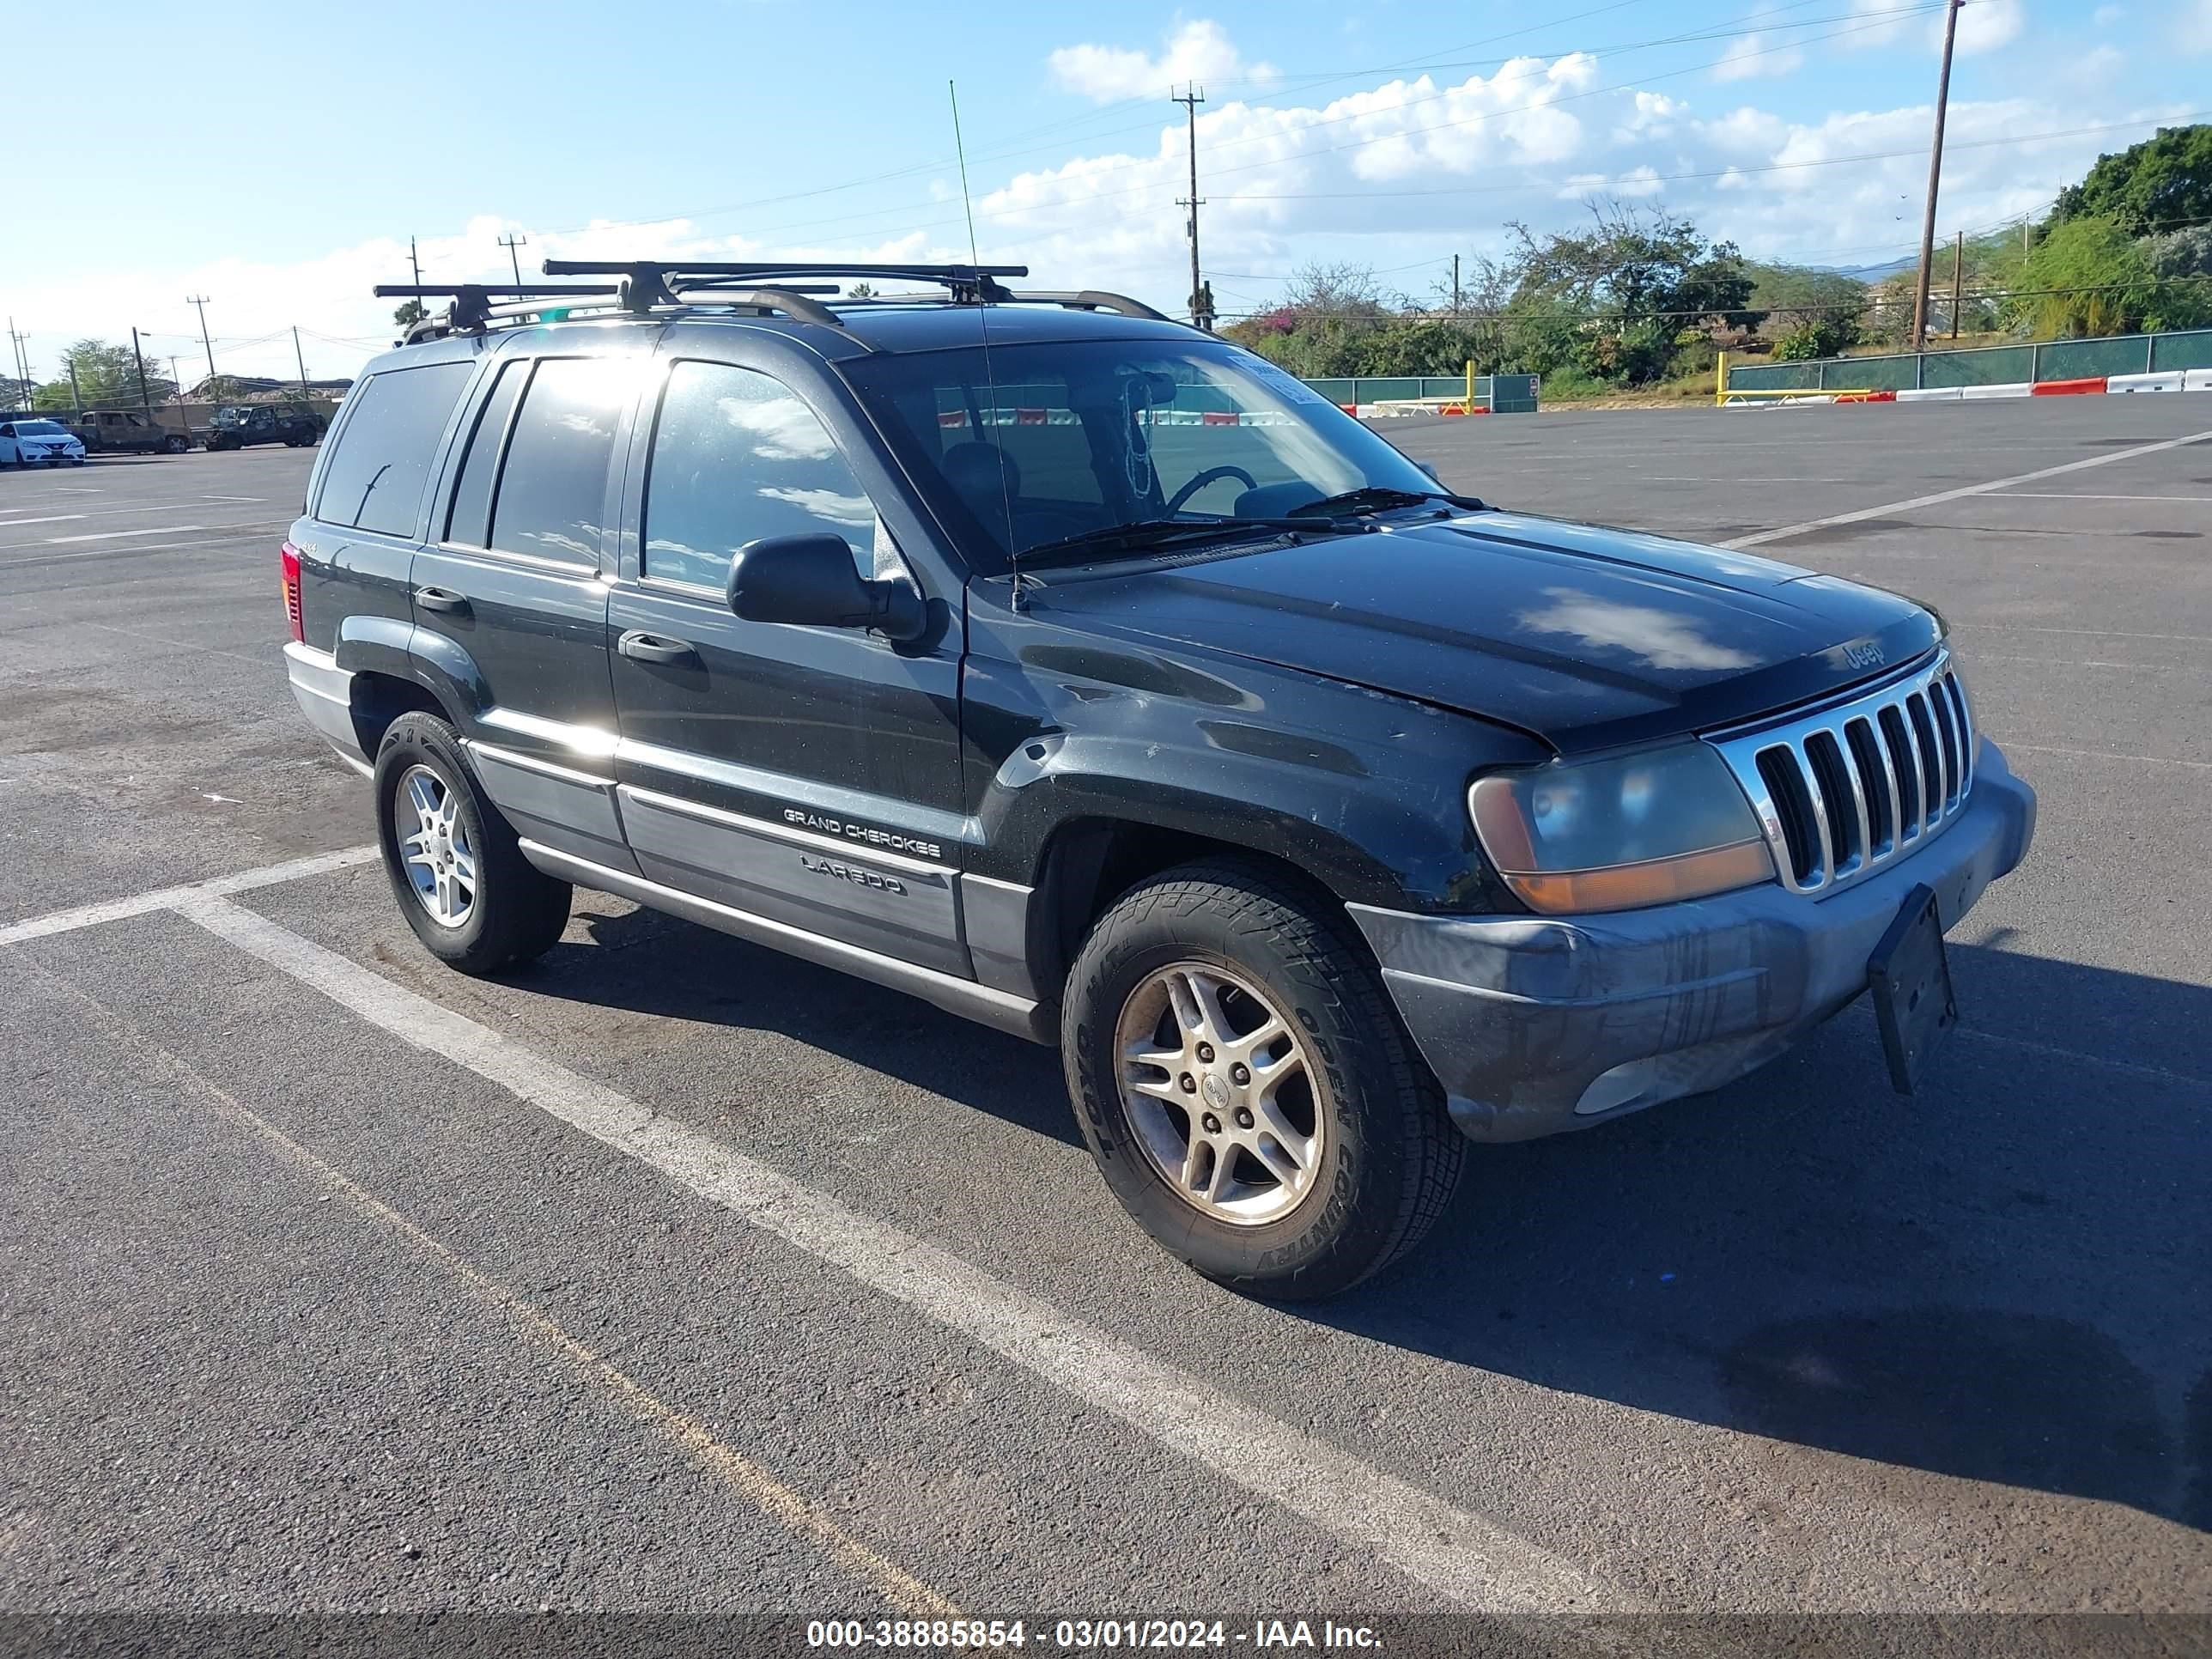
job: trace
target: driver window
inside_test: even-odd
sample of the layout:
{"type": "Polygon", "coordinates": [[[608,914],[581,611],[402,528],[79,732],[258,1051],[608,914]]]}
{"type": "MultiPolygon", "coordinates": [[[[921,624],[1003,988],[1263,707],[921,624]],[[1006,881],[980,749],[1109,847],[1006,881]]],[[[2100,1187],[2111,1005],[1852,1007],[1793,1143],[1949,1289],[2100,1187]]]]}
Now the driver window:
{"type": "Polygon", "coordinates": [[[863,578],[899,568],[896,549],[825,426],[791,390],[763,373],[725,364],[682,361],[671,368],[653,439],[644,511],[643,574],[647,577],[722,590],[734,552],[750,542],[768,538],[827,532],[845,541],[863,578]]]}

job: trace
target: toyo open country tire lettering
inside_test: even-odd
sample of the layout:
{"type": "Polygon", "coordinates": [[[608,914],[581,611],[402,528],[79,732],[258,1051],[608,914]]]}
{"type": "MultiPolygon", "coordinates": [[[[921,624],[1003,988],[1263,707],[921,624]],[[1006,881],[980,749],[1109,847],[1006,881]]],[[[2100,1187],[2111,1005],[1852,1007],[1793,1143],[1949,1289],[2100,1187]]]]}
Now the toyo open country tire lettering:
{"type": "Polygon", "coordinates": [[[425,948],[450,967],[482,975],[541,955],[558,940],[569,916],[572,887],[535,869],[520,853],[514,830],[483,793],[453,726],[434,716],[414,712],[394,720],[379,749],[374,775],[380,848],[399,908],[425,948]],[[417,882],[427,860],[439,868],[435,880],[417,882]],[[455,885],[456,870],[466,872],[465,884],[455,885]]]}
{"type": "Polygon", "coordinates": [[[1449,1205],[1467,1151],[1432,1081],[1416,1060],[1370,958],[1329,906],[1251,865],[1212,860],[1169,872],[1128,891],[1100,918],[1070,970],[1062,1030],[1063,1061],[1082,1133],[1107,1182],[1133,1218],[1161,1244],[1206,1276],[1248,1292],[1292,1300],[1333,1296],[1390,1264],[1418,1242],[1449,1205]]]}

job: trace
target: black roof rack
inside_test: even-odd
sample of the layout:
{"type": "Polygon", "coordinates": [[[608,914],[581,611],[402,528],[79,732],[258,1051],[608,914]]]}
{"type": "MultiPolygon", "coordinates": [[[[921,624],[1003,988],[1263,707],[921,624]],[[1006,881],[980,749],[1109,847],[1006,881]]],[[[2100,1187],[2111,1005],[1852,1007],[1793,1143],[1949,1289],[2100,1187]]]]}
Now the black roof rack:
{"type": "Polygon", "coordinates": [[[619,292],[614,284],[485,284],[466,283],[455,285],[378,284],[372,290],[376,298],[447,298],[450,301],[443,319],[425,319],[410,327],[404,341],[408,343],[439,332],[480,332],[493,317],[493,299],[556,299],[610,296],[619,292]]]}
{"type": "Polygon", "coordinates": [[[970,303],[1012,298],[996,278],[1029,275],[1026,265],[879,264],[833,262],[593,261],[547,258],[541,267],[547,276],[617,275],[625,278],[623,304],[635,310],[675,301],[674,289],[701,284],[686,279],[744,279],[789,292],[785,278],[807,276],[861,280],[907,280],[933,283],[949,289],[956,302],[970,303]]]}

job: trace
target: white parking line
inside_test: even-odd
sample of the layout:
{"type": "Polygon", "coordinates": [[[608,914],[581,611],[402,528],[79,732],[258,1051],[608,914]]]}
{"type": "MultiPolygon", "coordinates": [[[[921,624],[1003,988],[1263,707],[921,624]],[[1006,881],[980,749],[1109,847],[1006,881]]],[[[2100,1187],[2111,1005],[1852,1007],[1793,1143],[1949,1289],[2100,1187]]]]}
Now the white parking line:
{"type": "Polygon", "coordinates": [[[759,1228],[962,1334],[1260,1497],[1377,1556],[1423,1586],[1473,1609],[1502,1612],[1601,1612],[1633,1605],[1562,1558],[1232,1398],[917,1237],[860,1213],[636,1103],[252,912],[218,896],[192,896],[173,904],[181,915],[404,1041],[455,1062],[759,1228]]]}
{"type": "Polygon", "coordinates": [[[2098,494],[2063,492],[1999,491],[2003,498],[2013,499],[2095,501],[2197,503],[2212,502],[2212,496],[2194,495],[2098,494]]]}
{"type": "Polygon", "coordinates": [[[0,927],[0,945],[10,945],[170,908],[194,897],[242,892],[357,866],[378,858],[378,848],[372,843],[216,877],[203,882],[182,884],[49,914],[0,927]]]}
{"type": "Polygon", "coordinates": [[[184,525],[101,532],[92,532],[64,537],[46,538],[46,545],[61,545],[99,540],[206,532],[210,527],[202,524],[184,525]]]}
{"type": "Polygon", "coordinates": [[[0,520],[0,528],[15,527],[81,520],[89,516],[82,512],[41,517],[7,520],[0,520]]]}
{"type": "Polygon", "coordinates": [[[2081,471],[2097,468],[2212,439],[2212,429],[2195,434],[2082,459],[2018,475],[1787,526],[1741,537],[1717,544],[1727,550],[1749,548],[1826,528],[1870,520],[1970,497],[1991,494],[2018,485],[2081,471]]]}

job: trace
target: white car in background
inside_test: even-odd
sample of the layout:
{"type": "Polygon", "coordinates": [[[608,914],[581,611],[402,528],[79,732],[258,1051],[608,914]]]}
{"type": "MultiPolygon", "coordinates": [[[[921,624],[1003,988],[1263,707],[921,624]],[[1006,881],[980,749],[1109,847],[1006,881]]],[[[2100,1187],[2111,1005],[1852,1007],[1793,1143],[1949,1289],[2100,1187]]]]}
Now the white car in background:
{"type": "Polygon", "coordinates": [[[41,417],[13,419],[0,422],[0,465],[82,465],[87,457],[83,442],[56,421],[41,417]]]}

